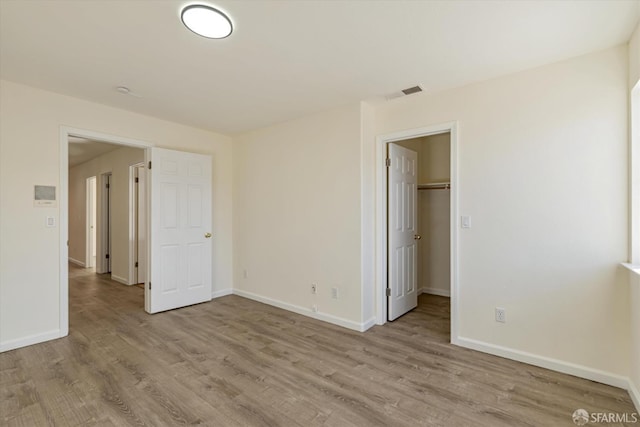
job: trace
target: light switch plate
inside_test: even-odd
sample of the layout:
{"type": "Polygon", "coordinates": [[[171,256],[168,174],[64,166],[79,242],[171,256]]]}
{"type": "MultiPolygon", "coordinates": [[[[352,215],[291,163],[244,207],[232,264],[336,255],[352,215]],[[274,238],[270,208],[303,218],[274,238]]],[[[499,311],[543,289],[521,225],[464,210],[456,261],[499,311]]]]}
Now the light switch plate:
{"type": "Polygon", "coordinates": [[[461,227],[464,228],[471,228],[471,221],[470,216],[462,216],[461,219],[461,227]]]}
{"type": "Polygon", "coordinates": [[[49,228],[57,226],[56,225],[56,218],[54,217],[49,217],[51,216],[47,217],[46,216],[46,221],[45,223],[46,227],[50,227],[49,228]]]}

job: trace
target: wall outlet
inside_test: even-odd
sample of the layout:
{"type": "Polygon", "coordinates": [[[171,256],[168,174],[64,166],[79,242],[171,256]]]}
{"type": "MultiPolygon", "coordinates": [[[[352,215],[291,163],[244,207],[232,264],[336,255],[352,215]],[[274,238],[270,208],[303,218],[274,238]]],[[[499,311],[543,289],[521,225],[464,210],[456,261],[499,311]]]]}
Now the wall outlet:
{"type": "Polygon", "coordinates": [[[505,309],[500,307],[496,307],[495,310],[495,318],[496,322],[506,323],[506,311],[505,309]]]}
{"type": "Polygon", "coordinates": [[[318,311],[317,305],[313,304],[315,305],[312,305],[312,311],[315,313],[319,312],[318,311]]]}
{"type": "Polygon", "coordinates": [[[336,287],[332,287],[331,292],[331,297],[334,299],[338,299],[338,288],[336,287]]]}
{"type": "Polygon", "coordinates": [[[313,294],[317,294],[317,284],[313,283],[311,285],[311,293],[313,294]]]}
{"type": "Polygon", "coordinates": [[[243,272],[243,278],[246,279],[249,277],[249,273],[247,269],[244,269],[243,272]]]}

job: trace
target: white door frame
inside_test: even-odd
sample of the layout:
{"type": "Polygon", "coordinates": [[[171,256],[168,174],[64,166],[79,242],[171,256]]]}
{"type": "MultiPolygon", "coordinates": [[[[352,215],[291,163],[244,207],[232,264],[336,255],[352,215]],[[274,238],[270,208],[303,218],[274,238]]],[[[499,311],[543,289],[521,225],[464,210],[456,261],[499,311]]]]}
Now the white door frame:
{"type": "Polygon", "coordinates": [[[68,222],[69,216],[68,195],[69,191],[68,174],[69,136],[75,136],[125,146],[145,149],[145,162],[148,161],[148,148],[153,147],[154,144],[144,141],[87,130],[65,126],[60,126],[59,137],[60,157],[59,161],[60,169],[59,209],[60,215],[59,227],[60,257],[59,261],[60,281],[59,306],[59,314],[60,336],[68,336],[69,316],[68,266],[68,222]]]}
{"type": "Polygon", "coordinates": [[[89,268],[97,268],[97,249],[96,252],[96,260],[93,260],[93,249],[97,243],[96,244],[97,235],[95,236],[97,224],[96,225],[97,211],[97,176],[86,178],[86,224],[85,222],[86,243],[85,266],[89,268]],[[92,224],[94,228],[90,228],[92,224]]]}
{"type": "Polygon", "coordinates": [[[139,164],[129,165],[129,202],[128,211],[129,215],[128,219],[129,229],[129,257],[128,261],[129,267],[129,276],[127,279],[129,285],[137,284],[137,277],[135,263],[137,260],[137,256],[136,252],[137,248],[137,209],[136,205],[137,199],[137,192],[135,179],[136,177],[136,168],[139,164]]]}
{"type": "Polygon", "coordinates": [[[459,264],[458,249],[458,208],[459,204],[458,167],[458,122],[449,122],[420,128],[405,130],[378,136],[376,143],[376,180],[377,196],[376,243],[377,284],[376,289],[376,324],[381,325],[387,322],[387,302],[386,292],[388,276],[387,255],[387,172],[386,168],[387,144],[400,141],[432,135],[450,132],[450,231],[451,247],[450,251],[451,291],[451,342],[457,344],[458,338],[459,313],[458,308],[458,268],[459,264]]]}
{"type": "MultiPolygon", "coordinates": [[[[130,244],[129,251],[129,275],[128,280],[130,285],[138,284],[139,280],[139,268],[135,266],[137,261],[140,265],[140,251],[138,247],[139,243],[138,217],[139,213],[138,207],[140,192],[135,179],[138,178],[138,168],[144,168],[145,162],[139,162],[129,166],[129,240],[130,244]]],[[[139,182],[146,187],[146,181],[143,177],[139,182]]],[[[145,198],[145,206],[147,205],[146,198],[146,192],[143,191],[141,196],[145,198]]],[[[148,262],[143,262],[141,268],[146,269],[148,262]]],[[[142,277],[147,277],[146,270],[142,277]]],[[[143,214],[149,216],[144,211],[143,214]]]]}
{"type": "Polygon", "coordinates": [[[97,248],[96,261],[96,273],[102,274],[111,273],[111,242],[112,238],[111,207],[111,191],[112,171],[108,171],[99,175],[98,180],[98,187],[100,190],[100,200],[98,204],[100,215],[98,215],[99,227],[98,241],[100,243],[97,248]],[[107,260],[106,255],[110,255],[107,260]]]}

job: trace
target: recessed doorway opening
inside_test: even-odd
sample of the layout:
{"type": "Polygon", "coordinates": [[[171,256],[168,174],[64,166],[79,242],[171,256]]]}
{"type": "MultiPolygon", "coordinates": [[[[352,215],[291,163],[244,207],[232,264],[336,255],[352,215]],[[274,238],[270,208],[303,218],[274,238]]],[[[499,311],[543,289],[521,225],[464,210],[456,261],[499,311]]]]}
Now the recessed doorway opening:
{"type": "Polygon", "coordinates": [[[60,283],[60,336],[68,335],[69,328],[69,263],[77,252],[83,259],[86,255],[86,178],[98,176],[96,195],[97,203],[96,268],[100,268],[100,259],[108,261],[108,265],[103,262],[102,268],[112,271],[110,280],[133,286],[136,276],[129,271],[131,249],[132,211],[139,215],[144,208],[146,260],[144,291],[144,309],[149,313],[156,313],[212,300],[212,159],[210,155],[192,153],[158,148],[145,142],[62,126],[60,130],[60,283]],[[86,151],[90,145],[109,148],[111,158],[133,152],[137,153],[137,158],[128,157],[122,162],[97,161],[94,155],[79,161],[73,150],[86,151]],[[144,194],[137,208],[132,207],[130,174],[132,165],[146,167],[144,194]],[[77,192],[77,182],[81,182],[82,192],[77,192]],[[92,163],[90,172],[81,168],[92,163]],[[80,204],[82,212],[79,216],[75,207],[80,204]]]}
{"type": "Polygon", "coordinates": [[[378,137],[377,146],[378,157],[377,168],[377,206],[378,212],[376,245],[378,273],[376,324],[382,324],[395,319],[416,307],[418,295],[423,292],[450,298],[451,326],[451,342],[457,342],[458,320],[457,268],[458,263],[457,244],[458,193],[457,180],[457,124],[453,122],[444,124],[394,133],[378,137]]]}

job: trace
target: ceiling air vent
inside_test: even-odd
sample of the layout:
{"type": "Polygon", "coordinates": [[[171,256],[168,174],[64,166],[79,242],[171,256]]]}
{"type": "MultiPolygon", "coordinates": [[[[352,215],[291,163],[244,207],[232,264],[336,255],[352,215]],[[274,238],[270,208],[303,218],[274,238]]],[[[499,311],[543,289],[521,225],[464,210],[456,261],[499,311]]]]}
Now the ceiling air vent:
{"type": "Polygon", "coordinates": [[[418,85],[416,86],[404,89],[400,91],[387,95],[385,99],[390,100],[397,98],[398,98],[417,93],[421,92],[424,90],[418,85]]]}
{"type": "Polygon", "coordinates": [[[405,89],[403,89],[402,92],[406,95],[410,95],[416,93],[422,92],[422,88],[419,86],[415,86],[405,89]]]}

